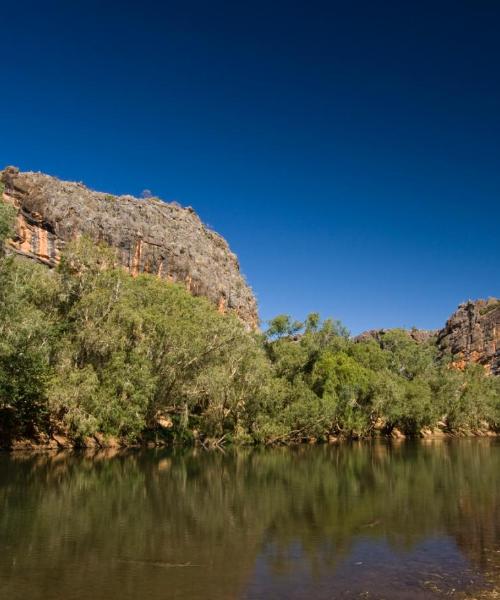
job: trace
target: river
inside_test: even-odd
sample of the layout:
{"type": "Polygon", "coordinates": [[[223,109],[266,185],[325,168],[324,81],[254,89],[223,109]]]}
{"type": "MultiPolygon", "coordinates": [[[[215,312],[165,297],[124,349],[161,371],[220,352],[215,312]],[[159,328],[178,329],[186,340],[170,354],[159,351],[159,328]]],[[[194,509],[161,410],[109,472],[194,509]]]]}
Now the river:
{"type": "Polygon", "coordinates": [[[96,453],[0,453],[0,597],[11,600],[83,600],[312,599],[361,598],[393,600],[476,597],[479,592],[495,594],[500,576],[500,441],[486,438],[441,441],[388,443],[380,442],[267,449],[246,449],[211,452],[195,449],[184,450],[112,451],[96,453]]]}

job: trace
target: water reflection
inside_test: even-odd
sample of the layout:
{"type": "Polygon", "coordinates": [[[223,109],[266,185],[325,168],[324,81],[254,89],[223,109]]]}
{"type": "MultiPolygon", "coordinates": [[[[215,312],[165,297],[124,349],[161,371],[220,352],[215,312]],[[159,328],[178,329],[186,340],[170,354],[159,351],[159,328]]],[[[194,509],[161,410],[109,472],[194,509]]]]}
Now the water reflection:
{"type": "Polygon", "coordinates": [[[6,598],[60,599],[205,598],[433,598],[483,586],[500,573],[500,444],[487,440],[464,440],[431,444],[406,443],[393,446],[381,443],[266,450],[249,450],[227,453],[149,451],[90,455],[79,454],[0,455],[0,588],[6,598]]]}

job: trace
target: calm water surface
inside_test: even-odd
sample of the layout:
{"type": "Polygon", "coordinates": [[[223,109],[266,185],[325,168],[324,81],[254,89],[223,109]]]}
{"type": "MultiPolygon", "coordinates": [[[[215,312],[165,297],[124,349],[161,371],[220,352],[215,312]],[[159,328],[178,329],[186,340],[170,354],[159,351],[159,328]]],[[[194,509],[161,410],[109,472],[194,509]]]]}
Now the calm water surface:
{"type": "Polygon", "coordinates": [[[381,443],[217,453],[153,451],[94,454],[0,454],[0,598],[14,600],[243,599],[328,599],[343,598],[396,599],[459,598],[480,590],[493,590],[500,580],[500,442],[487,440],[463,440],[450,442],[387,444],[381,443]]]}

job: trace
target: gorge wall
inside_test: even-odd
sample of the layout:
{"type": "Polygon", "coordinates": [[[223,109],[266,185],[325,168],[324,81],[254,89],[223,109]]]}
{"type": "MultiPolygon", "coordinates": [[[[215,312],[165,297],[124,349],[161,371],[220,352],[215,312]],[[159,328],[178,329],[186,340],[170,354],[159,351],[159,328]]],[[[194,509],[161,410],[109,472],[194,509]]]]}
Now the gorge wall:
{"type": "Polygon", "coordinates": [[[453,358],[453,365],[458,368],[462,368],[467,364],[472,362],[483,365],[487,371],[494,375],[500,375],[500,299],[491,298],[487,300],[469,301],[459,305],[458,309],[448,320],[444,328],[439,332],[437,340],[441,353],[451,354],[453,358]]]}
{"type": "Polygon", "coordinates": [[[8,167],[0,173],[4,201],[12,204],[17,210],[16,234],[8,245],[10,250],[53,267],[57,264],[65,244],[79,235],[85,235],[98,242],[105,242],[116,249],[121,264],[133,275],[143,272],[151,273],[172,281],[183,283],[191,293],[209,298],[222,312],[233,310],[250,329],[258,325],[257,305],[254,295],[241,274],[237,257],[222,237],[205,226],[192,208],[182,208],[175,203],[167,203],[155,198],[140,199],[127,195],[117,196],[93,191],[82,184],[64,181],[41,173],[21,172],[16,167],[8,167]]]}

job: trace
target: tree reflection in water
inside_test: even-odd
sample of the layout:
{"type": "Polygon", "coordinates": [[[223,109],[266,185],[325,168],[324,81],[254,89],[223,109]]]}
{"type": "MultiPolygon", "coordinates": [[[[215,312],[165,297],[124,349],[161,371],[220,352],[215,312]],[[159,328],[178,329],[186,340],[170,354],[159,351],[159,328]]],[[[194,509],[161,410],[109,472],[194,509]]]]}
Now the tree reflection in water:
{"type": "Polygon", "coordinates": [[[197,450],[78,454],[0,454],[0,586],[5,598],[59,599],[206,598],[306,598],[358,597],[367,591],[369,598],[430,598],[485,584],[487,578],[500,577],[500,444],[493,440],[459,440],[429,443],[359,443],[334,446],[234,450],[225,454],[197,450]]]}

